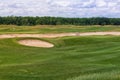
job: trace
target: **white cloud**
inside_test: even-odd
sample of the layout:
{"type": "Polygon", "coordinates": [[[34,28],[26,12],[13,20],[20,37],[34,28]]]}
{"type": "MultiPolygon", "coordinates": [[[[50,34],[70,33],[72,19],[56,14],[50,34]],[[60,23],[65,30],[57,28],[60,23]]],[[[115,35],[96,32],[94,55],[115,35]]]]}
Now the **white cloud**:
{"type": "Polygon", "coordinates": [[[107,2],[106,2],[103,0],[97,0],[96,2],[96,6],[99,7],[106,7],[107,6],[107,2]]]}
{"type": "Polygon", "coordinates": [[[54,16],[71,17],[93,17],[97,16],[112,17],[120,17],[120,0],[2,0],[0,3],[0,15],[3,16],[13,15],[18,16],[54,16]]]}

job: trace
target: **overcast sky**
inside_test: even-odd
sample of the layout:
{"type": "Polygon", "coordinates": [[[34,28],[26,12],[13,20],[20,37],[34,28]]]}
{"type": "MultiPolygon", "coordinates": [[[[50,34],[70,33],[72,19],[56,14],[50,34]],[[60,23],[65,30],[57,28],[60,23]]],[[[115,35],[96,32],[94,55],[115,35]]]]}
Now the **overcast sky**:
{"type": "Polygon", "coordinates": [[[9,16],[13,15],[14,16],[52,16],[69,17],[120,17],[120,0],[0,0],[0,16],[9,16]]]}

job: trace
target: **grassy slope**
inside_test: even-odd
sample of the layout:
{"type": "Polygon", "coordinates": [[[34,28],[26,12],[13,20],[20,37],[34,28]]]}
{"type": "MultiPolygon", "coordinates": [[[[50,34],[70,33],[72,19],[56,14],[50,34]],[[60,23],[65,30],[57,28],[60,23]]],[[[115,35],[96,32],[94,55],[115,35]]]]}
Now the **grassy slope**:
{"type": "Polygon", "coordinates": [[[65,25],[51,26],[53,25],[50,26],[46,25],[32,26],[20,26],[6,25],[0,25],[0,34],[7,33],[58,33],[65,32],[63,33],[70,32],[89,32],[104,31],[120,31],[120,26],[79,26],[65,25]]]}
{"type": "Polygon", "coordinates": [[[27,47],[17,44],[17,39],[4,39],[0,40],[0,80],[119,80],[120,78],[119,73],[120,75],[120,37],[108,36],[91,36],[87,37],[69,37],[50,39],[45,39],[55,44],[57,46],[55,47],[50,49],[27,47]]]}

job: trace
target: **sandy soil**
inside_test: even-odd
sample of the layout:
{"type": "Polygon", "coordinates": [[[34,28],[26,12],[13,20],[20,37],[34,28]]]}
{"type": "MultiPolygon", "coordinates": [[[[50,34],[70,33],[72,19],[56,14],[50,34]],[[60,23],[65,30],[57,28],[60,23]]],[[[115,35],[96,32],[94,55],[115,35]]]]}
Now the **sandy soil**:
{"type": "Polygon", "coordinates": [[[44,41],[38,40],[34,40],[31,39],[27,40],[21,40],[17,43],[28,46],[38,47],[49,48],[54,47],[54,45],[50,43],[44,41]]]}
{"type": "MultiPolygon", "coordinates": [[[[8,38],[23,37],[28,37],[43,38],[54,38],[58,37],[73,36],[85,36],[100,35],[109,35],[120,36],[120,32],[93,32],[81,33],[75,32],[77,33],[67,33],[53,34],[2,34],[0,35],[0,39],[8,38]]],[[[42,41],[38,40],[23,40],[18,42],[20,43],[20,44],[28,46],[41,47],[48,47],[46,48],[54,47],[54,45],[47,42],[42,41]]]]}
{"type": "Polygon", "coordinates": [[[71,36],[85,36],[98,35],[109,35],[120,36],[120,32],[89,32],[85,33],[67,33],[53,34],[2,34],[1,33],[0,38],[9,38],[22,37],[30,37],[43,38],[54,38],[58,37],[71,36]]]}

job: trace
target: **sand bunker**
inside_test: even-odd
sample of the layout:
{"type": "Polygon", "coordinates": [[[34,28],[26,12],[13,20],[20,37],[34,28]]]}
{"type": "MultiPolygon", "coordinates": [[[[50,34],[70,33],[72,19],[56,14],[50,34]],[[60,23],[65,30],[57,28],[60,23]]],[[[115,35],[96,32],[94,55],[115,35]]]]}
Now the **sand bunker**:
{"type": "Polygon", "coordinates": [[[49,48],[54,47],[54,45],[50,43],[44,41],[31,39],[25,39],[27,40],[22,40],[18,41],[18,43],[23,45],[28,46],[38,47],[49,48]]]}
{"type": "Polygon", "coordinates": [[[91,32],[81,33],[77,32],[75,33],[66,33],[52,34],[1,34],[0,37],[1,39],[5,38],[9,38],[22,37],[29,37],[42,38],[54,38],[59,37],[72,36],[86,36],[99,35],[109,35],[120,36],[120,32],[91,32]]]}

